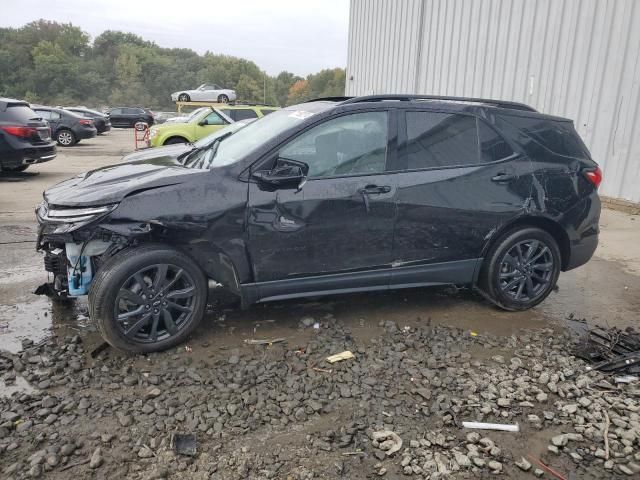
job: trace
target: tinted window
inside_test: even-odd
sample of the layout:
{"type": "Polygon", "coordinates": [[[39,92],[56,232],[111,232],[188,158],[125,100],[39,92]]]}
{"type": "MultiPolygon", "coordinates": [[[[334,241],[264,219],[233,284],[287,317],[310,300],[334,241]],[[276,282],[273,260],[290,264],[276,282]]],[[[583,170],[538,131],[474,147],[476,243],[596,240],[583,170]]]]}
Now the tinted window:
{"type": "Polygon", "coordinates": [[[482,121],[478,120],[478,127],[480,146],[481,158],[483,163],[497,161],[508,157],[514,153],[509,144],[492,128],[482,121]]]}
{"type": "Polygon", "coordinates": [[[387,112],[369,112],[348,115],[329,120],[307,131],[292,141],[279,151],[279,157],[304,162],[309,165],[309,177],[319,177],[340,175],[377,173],[384,171],[385,165],[387,141],[387,112]]]}
{"type": "Polygon", "coordinates": [[[17,105],[13,106],[9,105],[5,112],[0,112],[2,120],[14,121],[21,122],[25,123],[32,119],[41,117],[43,116],[39,113],[34,112],[31,108],[26,105],[17,105]]]}
{"type": "Polygon", "coordinates": [[[406,112],[406,121],[407,139],[401,150],[401,168],[410,170],[428,168],[434,168],[474,164],[479,163],[478,136],[475,117],[464,115],[451,114],[432,112],[406,112]]]}
{"type": "Polygon", "coordinates": [[[260,110],[263,115],[264,116],[265,116],[276,111],[275,109],[262,109],[260,110]]]}
{"type": "Polygon", "coordinates": [[[232,110],[230,111],[232,118],[236,121],[257,118],[257,114],[254,110],[248,109],[238,109],[236,110],[232,110]]]}

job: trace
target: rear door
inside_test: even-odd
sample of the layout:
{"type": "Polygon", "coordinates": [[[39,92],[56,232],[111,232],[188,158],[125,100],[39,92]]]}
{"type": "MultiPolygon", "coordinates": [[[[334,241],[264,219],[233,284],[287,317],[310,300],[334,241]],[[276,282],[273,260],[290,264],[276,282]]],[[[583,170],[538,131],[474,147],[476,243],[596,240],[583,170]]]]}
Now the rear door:
{"type": "Polygon", "coordinates": [[[41,110],[35,109],[34,111],[40,116],[48,121],[50,125],[51,131],[54,135],[60,127],[61,119],[61,115],[55,111],[47,110],[41,110]]]}
{"type": "Polygon", "coordinates": [[[280,148],[272,161],[262,167],[267,170],[277,162],[293,161],[306,163],[309,167],[307,181],[300,188],[274,189],[254,182],[250,183],[248,222],[250,252],[256,280],[260,283],[261,298],[305,292],[378,287],[388,288],[395,209],[395,188],[385,170],[388,147],[388,130],[390,111],[379,110],[370,112],[348,114],[332,118],[312,127],[280,148]]]}
{"type": "Polygon", "coordinates": [[[433,283],[464,283],[472,281],[475,269],[487,240],[498,227],[517,216],[528,206],[532,186],[531,163],[528,158],[514,151],[513,147],[488,124],[472,115],[442,111],[408,110],[399,114],[399,147],[396,162],[388,167],[394,174],[397,185],[397,212],[393,248],[394,269],[391,284],[402,285],[433,283]]]}

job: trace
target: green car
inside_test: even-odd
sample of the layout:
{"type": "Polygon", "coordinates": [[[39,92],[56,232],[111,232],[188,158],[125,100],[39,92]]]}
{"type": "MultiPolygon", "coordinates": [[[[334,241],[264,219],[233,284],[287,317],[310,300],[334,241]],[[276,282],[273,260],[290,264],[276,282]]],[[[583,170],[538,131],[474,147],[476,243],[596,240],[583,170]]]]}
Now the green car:
{"type": "Polygon", "coordinates": [[[154,126],[150,130],[150,146],[155,147],[180,143],[192,143],[236,121],[260,118],[277,110],[277,107],[239,105],[229,106],[220,107],[202,107],[193,112],[181,122],[170,122],[154,126]]]}

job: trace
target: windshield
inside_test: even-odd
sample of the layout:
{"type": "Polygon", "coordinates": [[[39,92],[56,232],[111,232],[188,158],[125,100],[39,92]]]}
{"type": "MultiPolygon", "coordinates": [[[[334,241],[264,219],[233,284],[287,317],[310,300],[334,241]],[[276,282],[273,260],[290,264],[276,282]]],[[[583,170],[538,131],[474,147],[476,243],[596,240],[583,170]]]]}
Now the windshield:
{"type": "Polygon", "coordinates": [[[317,106],[299,105],[280,110],[257,120],[219,143],[215,157],[211,159],[210,167],[229,165],[241,159],[262,145],[276,138],[290,128],[300,123],[305,119],[320,111],[317,106]]]}
{"type": "Polygon", "coordinates": [[[246,126],[250,122],[236,122],[225,127],[201,139],[194,143],[194,147],[201,149],[207,148],[214,141],[230,132],[234,133],[246,126]]]}

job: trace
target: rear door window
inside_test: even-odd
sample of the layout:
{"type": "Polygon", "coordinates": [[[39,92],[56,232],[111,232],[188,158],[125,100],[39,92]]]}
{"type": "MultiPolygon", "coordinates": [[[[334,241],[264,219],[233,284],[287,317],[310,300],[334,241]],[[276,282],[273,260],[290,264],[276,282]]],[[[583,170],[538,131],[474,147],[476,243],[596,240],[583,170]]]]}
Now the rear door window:
{"type": "Polygon", "coordinates": [[[492,128],[484,122],[478,119],[478,130],[480,146],[481,161],[484,163],[502,160],[514,154],[513,150],[503,137],[492,128]]]}
{"type": "Polygon", "coordinates": [[[37,115],[44,119],[50,120],[52,118],[51,113],[53,113],[47,110],[37,110],[35,111],[37,115]]]}
{"type": "Polygon", "coordinates": [[[466,165],[472,165],[480,163],[479,154],[478,134],[476,120],[474,116],[424,111],[407,111],[406,116],[406,140],[400,150],[400,170],[415,170],[429,168],[439,168],[466,165]]]}

